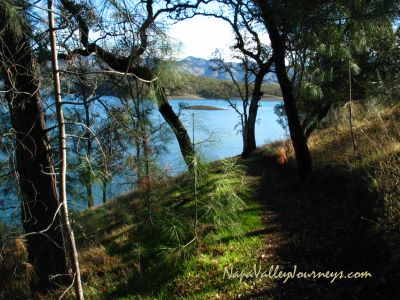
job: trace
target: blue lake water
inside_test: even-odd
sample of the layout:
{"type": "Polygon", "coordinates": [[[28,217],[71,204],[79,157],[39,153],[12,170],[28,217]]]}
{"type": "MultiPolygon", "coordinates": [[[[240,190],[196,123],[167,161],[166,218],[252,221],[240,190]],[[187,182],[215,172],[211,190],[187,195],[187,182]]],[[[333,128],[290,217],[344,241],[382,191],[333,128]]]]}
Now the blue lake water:
{"type": "MultiPolygon", "coordinates": [[[[186,128],[191,138],[193,133],[193,115],[194,117],[194,132],[196,149],[206,161],[211,161],[238,155],[242,152],[242,138],[238,124],[240,120],[239,116],[234,109],[230,107],[226,101],[220,100],[205,99],[199,100],[171,99],[169,102],[175,111],[178,112],[180,103],[190,106],[199,105],[213,106],[224,110],[193,110],[185,109],[180,111],[180,117],[186,128]]],[[[261,101],[257,116],[256,133],[255,131],[257,145],[261,145],[273,141],[280,139],[285,138],[286,134],[284,130],[277,122],[278,117],[274,112],[274,107],[280,103],[279,101],[261,101]]],[[[171,175],[177,174],[186,170],[184,162],[179,149],[178,144],[173,135],[171,135],[166,146],[166,150],[159,154],[156,158],[157,164],[171,175]]],[[[110,186],[108,194],[108,198],[128,192],[133,186],[125,183],[127,179],[121,176],[114,179],[110,186]]],[[[12,210],[4,211],[0,210],[0,220],[10,224],[10,220],[18,220],[18,210],[12,210]]],[[[80,210],[85,209],[87,205],[85,201],[72,200],[73,197],[69,197],[71,210],[80,210]]],[[[94,190],[94,196],[95,204],[98,205],[102,203],[102,191],[99,185],[95,185],[94,190]]],[[[155,107],[152,114],[153,122],[160,124],[165,122],[155,107]]],[[[241,103],[238,101],[238,108],[241,103]]]]}
{"type": "MultiPolygon", "coordinates": [[[[199,143],[197,149],[205,159],[211,161],[233,156],[240,154],[243,147],[239,124],[240,120],[239,115],[229,105],[225,100],[170,100],[171,106],[178,112],[180,102],[190,106],[202,105],[220,108],[224,110],[181,110],[181,119],[186,127],[192,139],[193,119],[194,113],[195,143],[199,143]]],[[[255,133],[257,145],[265,144],[265,143],[284,138],[285,132],[281,126],[277,123],[277,116],[274,112],[274,107],[280,103],[279,101],[262,101],[258,110],[256,129],[255,133]]],[[[183,160],[178,147],[178,143],[174,140],[168,145],[169,153],[160,157],[160,162],[170,166],[173,171],[181,171],[185,169],[183,160]]],[[[241,102],[237,101],[239,107],[241,102]]]]}

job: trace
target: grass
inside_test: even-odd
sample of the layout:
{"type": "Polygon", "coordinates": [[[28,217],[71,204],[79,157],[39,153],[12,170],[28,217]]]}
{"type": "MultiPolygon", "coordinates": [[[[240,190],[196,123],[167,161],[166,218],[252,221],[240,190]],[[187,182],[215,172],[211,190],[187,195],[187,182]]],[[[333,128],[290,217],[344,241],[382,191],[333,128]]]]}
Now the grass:
{"type": "MultiPolygon", "coordinates": [[[[103,206],[73,215],[75,233],[78,239],[85,294],[87,299],[364,299],[400,299],[400,293],[397,284],[400,279],[400,137],[400,108],[396,107],[380,112],[365,112],[355,106],[354,132],[357,148],[354,154],[344,112],[329,126],[311,136],[309,143],[314,159],[314,171],[306,185],[300,185],[295,176],[295,164],[290,143],[282,141],[266,145],[249,159],[212,163],[201,178],[199,188],[199,209],[200,213],[199,238],[193,242],[192,224],[194,207],[192,182],[186,174],[156,184],[152,192],[154,223],[151,227],[140,190],[117,198],[103,206]],[[283,270],[291,270],[295,264],[302,271],[369,271],[374,277],[362,280],[339,280],[332,284],[322,279],[297,279],[283,283],[281,279],[260,278],[230,279],[223,277],[225,270],[251,269],[256,264],[266,270],[277,263],[283,270]],[[289,159],[289,163],[279,164],[277,154],[282,152],[283,148],[289,159]]],[[[21,270],[19,280],[6,279],[14,286],[13,299],[24,299],[23,294],[14,293],[26,285],[26,274],[21,270]]],[[[14,263],[19,264],[27,257],[21,253],[14,256],[14,263]]],[[[11,264],[4,264],[1,270],[10,269],[11,264]]],[[[12,247],[8,247],[8,255],[13,255],[12,247]]]]}
{"type": "Polygon", "coordinates": [[[183,176],[158,185],[153,194],[155,226],[149,226],[145,205],[141,200],[140,192],[123,196],[102,207],[76,215],[74,225],[80,247],[82,266],[82,276],[85,283],[85,292],[90,299],[204,299],[234,296],[252,289],[255,285],[247,282],[240,284],[236,281],[223,278],[224,268],[233,265],[240,267],[256,264],[263,242],[263,237],[260,233],[264,228],[262,221],[263,210],[260,203],[252,201],[251,196],[261,177],[257,176],[245,176],[243,170],[231,161],[226,163],[219,162],[211,166],[199,188],[199,214],[204,218],[199,223],[200,237],[197,241],[187,245],[191,240],[190,229],[193,213],[192,182],[183,176]],[[238,214],[233,219],[227,212],[234,202],[239,206],[232,211],[238,214]]]}

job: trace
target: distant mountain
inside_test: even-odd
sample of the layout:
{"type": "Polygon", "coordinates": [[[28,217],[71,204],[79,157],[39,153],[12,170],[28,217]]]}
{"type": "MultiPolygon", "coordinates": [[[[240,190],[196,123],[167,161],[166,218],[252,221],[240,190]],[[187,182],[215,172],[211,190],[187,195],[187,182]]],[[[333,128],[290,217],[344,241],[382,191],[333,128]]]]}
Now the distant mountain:
{"type": "MultiPolygon", "coordinates": [[[[215,65],[211,60],[190,56],[177,62],[178,68],[184,72],[191,74],[195,76],[202,76],[210,78],[218,79],[223,80],[229,80],[231,79],[229,75],[217,71],[213,71],[211,68],[215,65]]],[[[234,68],[233,73],[235,77],[239,79],[243,77],[243,72],[240,67],[239,63],[231,62],[234,68]]],[[[269,83],[278,83],[275,73],[271,73],[266,75],[264,82],[269,83]]]]}

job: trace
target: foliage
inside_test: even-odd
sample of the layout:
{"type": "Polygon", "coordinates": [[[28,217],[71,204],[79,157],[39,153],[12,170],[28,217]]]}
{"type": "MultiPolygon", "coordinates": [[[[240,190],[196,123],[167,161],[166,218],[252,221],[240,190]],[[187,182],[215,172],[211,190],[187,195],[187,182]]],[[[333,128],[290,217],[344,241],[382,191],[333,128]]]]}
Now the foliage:
{"type": "MultiPolygon", "coordinates": [[[[91,251],[105,246],[105,252],[95,259],[101,259],[110,256],[120,261],[107,271],[107,277],[102,279],[96,275],[95,267],[83,261],[82,274],[89,282],[86,289],[94,299],[101,298],[100,291],[114,298],[129,291],[154,292],[167,277],[180,272],[180,266],[196,261],[198,251],[207,253],[209,247],[222,238],[232,239],[231,245],[236,244],[248,247],[244,241],[252,240],[254,244],[251,249],[255,249],[260,242],[252,238],[247,239],[244,234],[260,224],[258,217],[252,213],[246,213],[243,208],[258,207],[254,204],[245,205],[243,201],[247,201],[246,182],[243,169],[234,159],[215,164],[199,166],[199,234],[197,242],[188,243],[193,239],[193,221],[194,205],[191,179],[182,177],[153,185],[154,224],[150,227],[145,210],[146,204],[141,190],[109,203],[108,207],[85,212],[79,215],[75,223],[82,225],[75,229],[79,237],[83,257],[89,257],[91,251]],[[119,285],[113,287],[115,278],[119,278],[119,285]],[[128,272],[132,275],[127,277],[120,272],[128,272]],[[141,285],[142,280],[148,280],[148,284],[141,285]],[[92,294],[96,288],[98,293],[92,294]],[[94,275],[88,277],[88,272],[94,275]],[[159,275],[157,280],[155,274],[159,275]]],[[[252,258],[249,249],[242,253],[239,249],[231,255],[248,255],[247,259],[252,258]]],[[[166,293],[174,292],[166,285],[166,293]]]]}
{"type": "Polygon", "coordinates": [[[167,244],[159,249],[166,253],[177,254],[176,259],[190,257],[195,249],[207,240],[208,236],[214,232],[223,232],[235,236],[239,236],[242,234],[238,220],[240,212],[246,207],[242,199],[246,191],[244,179],[244,174],[239,165],[233,160],[224,160],[216,167],[197,163],[197,167],[192,170],[191,178],[188,182],[190,195],[184,194],[182,202],[167,210],[167,213],[163,219],[167,226],[163,226],[163,235],[166,239],[167,244]],[[194,182],[194,172],[197,172],[196,182],[194,182]],[[196,194],[193,189],[196,184],[196,194]],[[188,230],[188,228],[193,228],[193,230],[188,230]]]}
{"type": "MultiPolygon", "coordinates": [[[[1,31],[5,30],[14,33],[15,37],[19,37],[23,34],[29,33],[29,26],[27,26],[27,22],[25,18],[21,16],[20,11],[19,13],[17,6],[19,1],[13,2],[15,1],[3,0],[2,3],[2,8],[0,11],[1,24],[5,24],[1,31]]],[[[0,35],[3,33],[2,31],[0,35]]]]}
{"type": "MultiPolygon", "coordinates": [[[[370,97],[384,94],[386,98],[396,99],[397,84],[396,79],[399,74],[398,65],[399,51],[397,46],[399,42],[395,22],[396,3],[389,1],[357,1],[353,2],[333,1],[323,1],[316,4],[312,1],[305,1],[301,2],[288,0],[279,5],[274,6],[279,24],[284,30],[288,49],[287,56],[289,72],[296,95],[298,108],[304,130],[313,123],[319,123],[324,117],[317,119],[318,114],[323,111],[329,105],[342,105],[350,100],[365,101],[370,97]]],[[[278,113],[284,118],[285,114],[282,106],[278,113]]]]}

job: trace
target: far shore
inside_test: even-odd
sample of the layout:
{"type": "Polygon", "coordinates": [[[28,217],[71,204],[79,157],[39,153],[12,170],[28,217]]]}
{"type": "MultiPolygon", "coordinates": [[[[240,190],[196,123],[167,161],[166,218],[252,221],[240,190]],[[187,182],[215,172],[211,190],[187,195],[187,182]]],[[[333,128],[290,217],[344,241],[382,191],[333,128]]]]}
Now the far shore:
{"type": "MultiPolygon", "coordinates": [[[[209,99],[202,97],[198,95],[190,94],[186,95],[172,95],[168,96],[168,99],[177,100],[206,100],[204,99],[211,100],[226,100],[224,99],[209,99]]],[[[263,96],[261,99],[261,101],[283,101],[283,98],[279,96],[271,95],[266,95],[268,96],[263,96]]],[[[240,100],[240,98],[238,97],[234,97],[231,99],[236,100],[240,100]]]]}
{"type": "Polygon", "coordinates": [[[199,105],[195,105],[193,106],[189,106],[183,107],[183,109],[192,110],[225,110],[225,109],[217,107],[211,106],[199,105]]]}

